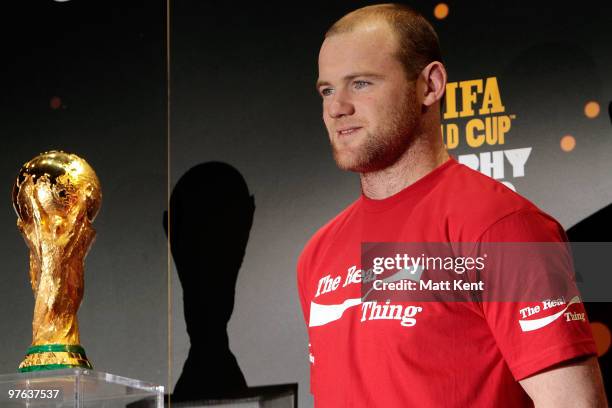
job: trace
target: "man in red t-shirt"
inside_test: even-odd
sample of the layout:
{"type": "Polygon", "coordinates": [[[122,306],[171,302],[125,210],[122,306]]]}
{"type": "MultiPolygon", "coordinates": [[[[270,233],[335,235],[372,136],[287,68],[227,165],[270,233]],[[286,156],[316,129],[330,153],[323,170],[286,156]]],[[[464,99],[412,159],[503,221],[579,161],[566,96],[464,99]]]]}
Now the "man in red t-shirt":
{"type": "MultiPolygon", "coordinates": [[[[494,293],[461,301],[392,298],[392,292],[373,293],[366,289],[376,277],[362,264],[364,243],[448,243],[456,247],[470,242],[481,256],[489,243],[563,243],[565,236],[559,224],[525,199],[499,183],[456,162],[447,154],[440,135],[440,104],[447,80],[435,31],[423,17],[403,5],[377,5],[356,10],[337,21],[327,33],[320,52],[318,90],[323,100],[323,116],[338,167],[360,174],[362,196],[318,231],[306,246],[298,262],[298,289],[310,338],[311,388],[317,407],[511,407],[535,405],[539,407],[607,407],[590,327],[578,295],[569,297],[570,289],[553,298],[559,286],[572,289],[570,261],[561,255],[548,259],[543,250],[529,256],[497,256],[491,269],[508,273],[481,272],[493,283],[503,282],[494,293]],[[535,294],[548,294],[540,299],[526,297],[535,294]]],[[[462,276],[465,284],[476,283],[479,275],[469,272],[462,276]]],[[[420,285],[432,271],[425,269],[419,279],[403,279],[420,285]]]]}

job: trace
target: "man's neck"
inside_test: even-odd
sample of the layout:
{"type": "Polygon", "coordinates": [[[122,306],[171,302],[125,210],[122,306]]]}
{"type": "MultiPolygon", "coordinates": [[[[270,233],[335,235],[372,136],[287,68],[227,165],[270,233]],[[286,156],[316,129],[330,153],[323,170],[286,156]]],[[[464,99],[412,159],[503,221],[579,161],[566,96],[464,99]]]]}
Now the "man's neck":
{"type": "Polygon", "coordinates": [[[415,182],[426,175],[449,159],[449,155],[441,141],[431,142],[432,138],[424,137],[417,137],[417,139],[395,163],[388,167],[378,171],[360,174],[362,192],[366,197],[377,200],[381,200],[389,197],[397,193],[415,182]]]}

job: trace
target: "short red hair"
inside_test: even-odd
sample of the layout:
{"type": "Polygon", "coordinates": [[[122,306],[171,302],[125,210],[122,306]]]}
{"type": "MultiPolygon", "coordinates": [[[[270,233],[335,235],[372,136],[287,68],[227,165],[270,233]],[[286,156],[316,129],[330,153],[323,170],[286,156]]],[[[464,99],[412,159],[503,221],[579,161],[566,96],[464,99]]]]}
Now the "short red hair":
{"type": "Polygon", "coordinates": [[[435,60],[443,63],[438,37],[433,27],[422,15],[408,6],[390,3],[363,7],[347,14],[334,23],[326,33],[325,38],[338,34],[350,32],[363,23],[374,21],[385,21],[392,30],[398,41],[398,48],[396,56],[404,68],[409,79],[414,80],[427,65],[435,60]]]}

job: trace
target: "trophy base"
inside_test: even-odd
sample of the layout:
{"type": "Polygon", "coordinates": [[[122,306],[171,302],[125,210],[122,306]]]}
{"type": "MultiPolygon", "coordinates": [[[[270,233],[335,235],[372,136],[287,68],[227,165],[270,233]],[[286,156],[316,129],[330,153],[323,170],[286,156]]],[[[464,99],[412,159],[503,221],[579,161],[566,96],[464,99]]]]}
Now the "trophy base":
{"type": "Polygon", "coordinates": [[[92,369],[92,365],[87,358],[84,349],[79,345],[48,344],[44,345],[31,346],[27,351],[24,359],[19,366],[19,372],[26,372],[72,368],[79,368],[92,369]]]}
{"type": "Polygon", "coordinates": [[[22,373],[0,374],[0,407],[5,408],[164,408],[164,387],[138,380],[119,376],[104,372],[100,372],[78,368],[61,370],[37,371],[22,373]]]}

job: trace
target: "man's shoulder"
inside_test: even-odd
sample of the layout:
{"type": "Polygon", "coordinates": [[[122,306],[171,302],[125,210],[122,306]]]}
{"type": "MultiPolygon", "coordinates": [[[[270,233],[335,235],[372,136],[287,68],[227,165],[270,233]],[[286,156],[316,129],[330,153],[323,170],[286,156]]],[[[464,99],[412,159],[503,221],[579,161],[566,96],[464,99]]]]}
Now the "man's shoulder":
{"type": "Polygon", "coordinates": [[[475,240],[489,229],[499,223],[510,223],[521,218],[530,221],[538,221],[544,226],[558,225],[557,221],[539,208],[529,200],[502,183],[464,165],[458,164],[451,178],[447,181],[444,193],[452,199],[446,200],[448,221],[460,226],[466,232],[461,239],[475,240]]]}
{"type": "Polygon", "coordinates": [[[521,208],[536,208],[534,204],[524,197],[507,186],[503,183],[465,165],[458,163],[452,177],[455,178],[448,183],[454,197],[462,199],[472,207],[480,209],[492,209],[493,205],[498,211],[496,212],[511,211],[521,208]]]}

